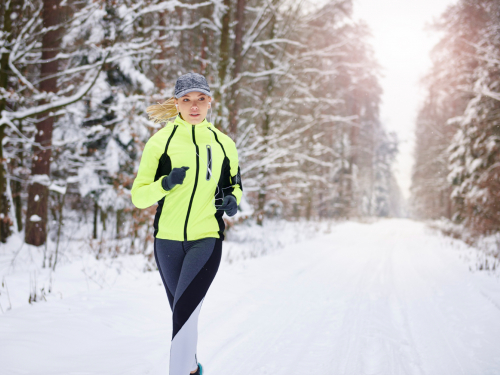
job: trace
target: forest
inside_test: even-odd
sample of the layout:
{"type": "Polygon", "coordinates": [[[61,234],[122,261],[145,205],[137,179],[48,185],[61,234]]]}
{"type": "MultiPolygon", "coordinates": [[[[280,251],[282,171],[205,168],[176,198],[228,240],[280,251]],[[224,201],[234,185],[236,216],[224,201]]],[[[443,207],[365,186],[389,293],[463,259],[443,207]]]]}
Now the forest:
{"type": "MultiPolygon", "coordinates": [[[[473,238],[500,234],[500,31],[500,2],[493,0],[461,0],[449,7],[433,25],[433,30],[441,36],[432,53],[433,67],[424,79],[427,95],[418,115],[416,134],[415,164],[412,183],[412,209],[415,216],[421,219],[436,219],[445,218],[453,223],[456,233],[465,233],[473,238]]],[[[498,243],[496,252],[498,257],[498,243]]]]}
{"type": "Polygon", "coordinates": [[[397,136],[386,131],[378,116],[382,91],[379,82],[379,67],[368,39],[370,35],[367,24],[353,21],[351,0],[333,0],[318,6],[311,2],[275,0],[141,1],[114,0],[102,1],[15,0],[2,3],[1,14],[0,141],[0,240],[5,243],[12,234],[21,235],[25,243],[45,248],[44,264],[54,265],[61,246],[72,240],[96,249],[132,253],[145,252],[154,240],[152,228],[155,206],[140,211],[131,204],[130,191],[145,143],[163,125],[147,120],[146,107],[171,97],[177,77],[190,71],[206,76],[214,96],[213,112],[209,113],[209,121],[235,141],[238,149],[244,192],[238,215],[233,219],[225,217],[227,228],[250,220],[260,224],[271,218],[290,220],[346,219],[367,216],[397,216],[400,212],[400,194],[391,166],[397,152],[397,136]]]}
{"type": "Polygon", "coordinates": [[[500,0],[29,0],[1,0],[0,9],[0,374],[234,375],[375,374],[500,374],[500,12],[500,0]],[[211,97],[192,91],[173,106],[177,78],[193,71],[206,77],[211,97]],[[191,116],[157,122],[153,115],[159,102],[169,104],[164,113],[191,116]],[[188,231],[188,222],[194,217],[196,233],[188,231]],[[433,38],[425,37],[425,23],[435,17],[427,28],[433,38]]]}

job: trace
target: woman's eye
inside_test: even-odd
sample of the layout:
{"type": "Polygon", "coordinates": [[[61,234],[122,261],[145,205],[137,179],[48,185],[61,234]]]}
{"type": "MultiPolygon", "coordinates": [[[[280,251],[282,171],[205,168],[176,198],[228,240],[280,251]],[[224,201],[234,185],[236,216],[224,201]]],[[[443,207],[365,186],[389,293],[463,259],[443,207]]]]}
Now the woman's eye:
{"type": "Polygon", "coordinates": [[[202,97],[198,100],[203,101],[206,99],[203,97],[202,97]]]}

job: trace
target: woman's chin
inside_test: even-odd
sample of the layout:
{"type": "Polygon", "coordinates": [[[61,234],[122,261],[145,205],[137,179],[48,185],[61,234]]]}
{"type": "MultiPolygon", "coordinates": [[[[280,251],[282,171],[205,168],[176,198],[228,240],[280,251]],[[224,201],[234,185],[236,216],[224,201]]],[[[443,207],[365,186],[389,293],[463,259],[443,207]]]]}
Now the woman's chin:
{"type": "Polygon", "coordinates": [[[189,121],[192,125],[196,125],[202,122],[203,122],[204,116],[203,118],[201,114],[197,116],[193,116],[189,115],[187,116],[189,120],[189,121]]]}

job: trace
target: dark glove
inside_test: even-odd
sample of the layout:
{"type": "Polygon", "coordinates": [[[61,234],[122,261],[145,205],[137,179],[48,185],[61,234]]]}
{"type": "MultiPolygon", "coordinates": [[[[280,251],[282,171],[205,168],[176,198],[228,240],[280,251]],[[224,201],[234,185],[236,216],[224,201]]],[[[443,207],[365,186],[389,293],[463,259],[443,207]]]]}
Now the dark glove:
{"type": "Polygon", "coordinates": [[[183,167],[179,168],[174,168],[169,175],[165,176],[162,181],[161,184],[162,184],[162,188],[167,191],[172,189],[175,185],[180,184],[182,184],[184,179],[186,175],[186,171],[190,168],[188,167],[183,167]]]}
{"type": "Polygon", "coordinates": [[[226,195],[223,200],[223,202],[219,209],[225,210],[228,216],[234,216],[237,212],[237,203],[236,198],[232,195],[226,195]]]}

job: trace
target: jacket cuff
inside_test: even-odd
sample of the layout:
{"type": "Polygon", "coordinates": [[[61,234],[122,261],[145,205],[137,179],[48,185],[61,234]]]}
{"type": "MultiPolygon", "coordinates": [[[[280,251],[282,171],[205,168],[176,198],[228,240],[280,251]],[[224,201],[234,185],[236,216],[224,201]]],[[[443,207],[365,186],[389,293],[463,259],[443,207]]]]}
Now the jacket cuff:
{"type": "Polygon", "coordinates": [[[162,177],[161,185],[164,190],[167,191],[171,190],[171,188],[168,184],[168,180],[167,175],[166,175],[162,177]]]}

